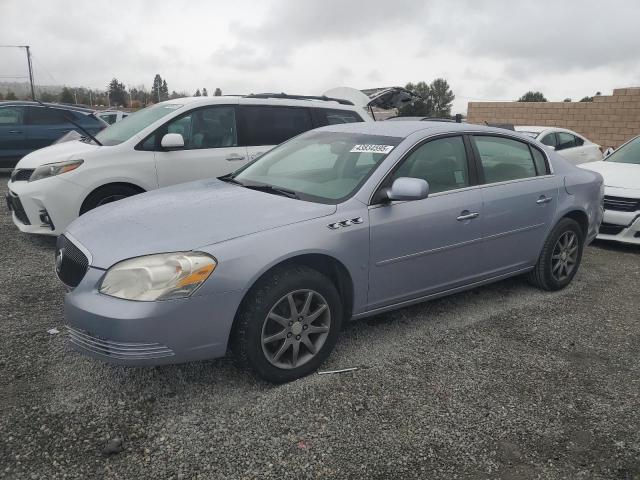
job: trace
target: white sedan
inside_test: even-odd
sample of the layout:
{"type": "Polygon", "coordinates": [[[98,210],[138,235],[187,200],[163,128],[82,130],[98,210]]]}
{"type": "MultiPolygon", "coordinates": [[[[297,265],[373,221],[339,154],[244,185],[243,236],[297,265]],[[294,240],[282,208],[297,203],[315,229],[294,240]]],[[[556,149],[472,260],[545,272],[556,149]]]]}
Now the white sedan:
{"type": "Polygon", "coordinates": [[[602,160],[603,156],[599,145],[592,142],[577,133],[570,130],[560,128],[539,126],[515,126],[514,130],[536,139],[548,147],[553,149],[566,158],[573,164],[578,164],[602,160]]]}
{"type": "Polygon", "coordinates": [[[600,173],[604,178],[605,191],[604,202],[604,218],[597,238],[633,244],[640,245],[640,136],[637,136],[623,145],[602,161],[581,165],[581,167],[600,173]]]}

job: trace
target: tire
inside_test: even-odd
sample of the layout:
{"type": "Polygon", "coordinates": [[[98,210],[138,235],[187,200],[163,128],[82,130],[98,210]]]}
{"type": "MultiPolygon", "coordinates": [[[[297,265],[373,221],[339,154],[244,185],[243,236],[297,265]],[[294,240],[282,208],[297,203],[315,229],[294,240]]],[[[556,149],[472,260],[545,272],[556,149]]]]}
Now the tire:
{"type": "Polygon", "coordinates": [[[543,290],[552,291],[563,289],[572,281],[580,266],[584,245],[584,234],[580,226],[575,220],[568,218],[563,218],[556,225],[546,240],[539,258],[533,270],[527,274],[527,280],[533,285],[543,290]]]}
{"type": "Polygon", "coordinates": [[[306,266],[294,265],[277,269],[251,289],[240,308],[232,335],[231,347],[237,363],[254,371],[262,379],[275,383],[288,382],[312,373],[324,362],[334,348],[342,323],[343,305],[335,285],[323,274],[306,266]],[[296,310],[292,312],[291,299],[296,310]]]}
{"type": "Polygon", "coordinates": [[[119,185],[106,185],[95,190],[87,196],[80,210],[80,215],[81,215],[101,205],[115,201],[141,193],[141,190],[129,185],[119,185]]]}

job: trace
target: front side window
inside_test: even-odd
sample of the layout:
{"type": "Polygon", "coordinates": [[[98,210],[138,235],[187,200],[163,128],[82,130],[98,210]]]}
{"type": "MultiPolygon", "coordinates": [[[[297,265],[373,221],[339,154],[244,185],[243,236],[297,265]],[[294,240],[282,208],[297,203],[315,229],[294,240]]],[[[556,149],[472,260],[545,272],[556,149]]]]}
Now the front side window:
{"type": "Polygon", "coordinates": [[[349,110],[329,109],[320,108],[317,109],[318,115],[318,121],[320,126],[360,122],[364,121],[357,113],[349,110]]]}
{"type": "Polygon", "coordinates": [[[561,150],[576,147],[576,138],[574,135],[564,132],[557,132],[558,144],[557,142],[556,150],[561,150]]]}
{"type": "Polygon", "coordinates": [[[624,163],[640,165],[640,136],[639,136],[629,142],[604,159],[608,162],[624,163]]]}
{"type": "Polygon", "coordinates": [[[247,130],[247,146],[260,146],[277,145],[299,134],[307,131],[313,128],[310,113],[307,108],[286,107],[274,106],[252,106],[242,106],[241,108],[247,130]]]}
{"type": "Polygon", "coordinates": [[[488,136],[474,136],[473,138],[480,157],[486,183],[493,183],[526,178],[533,177],[537,175],[535,163],[529,146],[525,143],[515,140],[500,137],[488,136]]]}
{"type": "Polygon", "coordinates": [[[433,140],[419,147],[407,157],[393,175],[392,180],[402,177],[410,177],[424,179],[429,183],[429,193],[436,193],[470,186],[469,180],[467,156],[462,137],[457,136],[433,140]]]}
{"type": "Polygon", "coordinates": [[[241,169],[234,174],[233,179],[248,186],[267,185],[293,191],[300,199],[331,203],[337,203],[355,193],[373,171],[400,142],[402,138],[352,133],[322,132],[307,132],[275,148],[241,169]]]}
{"type": "Polygon", "coordinates": [[[161,118],[173,113],[177,110],[183,107],[183,104],[175,103],[167,104],[158,104],[136,111],[120,121],[106,128],[96,135],[101,144],[108,146],[118,145],[130,139],[161,118]]]}
{"type": "Polygon", "coordinates": [[[0,109],[0,126],[8,126],[19,125],[23,124],[23,107],[4,107],[0,109]]]}
{"type": "Polygon", "coordinates": [[[196,110],[186,115],[173,120],[159,130],[162,136],[166,133],[178,133],[184,138],[185,150],[232,147],[237,146],[237,135],[235,107],[231,106],[215,106],[196,110]]]}

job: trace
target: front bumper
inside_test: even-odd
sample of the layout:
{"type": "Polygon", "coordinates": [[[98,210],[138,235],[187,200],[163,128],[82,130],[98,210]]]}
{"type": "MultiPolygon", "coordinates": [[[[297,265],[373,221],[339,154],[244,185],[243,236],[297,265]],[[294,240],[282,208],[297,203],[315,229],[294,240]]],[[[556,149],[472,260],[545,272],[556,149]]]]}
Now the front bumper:
{"type": "Polygon", "coordinates": [[[9,191],[7,201],[11,206],[13,222],[22,232],[49,235],[58,235],[64,232],[69,223],[78,217],[81,202],[86,193],[84,187],[57,177],[52,177],[33,182],[23,181],[9,181],[8,186],[9,191]]]}
{"type": "Polygon", "coordinates": [[[227,344],[236,311],[243,295],[242,291],[197,295],[183,299],[149,302],[129,301],[103,295],[98,292],[98,285],[105,271],[89,267],[81,283],[65,296],[65,315],[71,343],[75,349],[86,355],[115,364],[138,366],[169,364],[222,357],[227,352],[227,344]]]}
{"type": "Polygon", "coordinates": [[[605,240],[640,245],[640,211],[632,212],[625,212],[610,210],[605,210],[603,223],[601,225],[597,238],[601,240],[605,240]]]}

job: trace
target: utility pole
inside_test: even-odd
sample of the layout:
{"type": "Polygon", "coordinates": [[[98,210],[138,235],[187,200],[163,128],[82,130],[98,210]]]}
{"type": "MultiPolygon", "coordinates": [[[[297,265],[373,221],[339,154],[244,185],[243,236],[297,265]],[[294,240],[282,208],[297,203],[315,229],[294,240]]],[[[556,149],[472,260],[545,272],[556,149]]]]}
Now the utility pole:
{"type": "Polygon", "coordinates": [[[25,46],[26,52],[27,54],[28,66],[30,81],[32,97],[32,100],[36,100],[34,84],[32,68],[32,65],[30,52],[30,48],[29,46],[25,46]]]}

